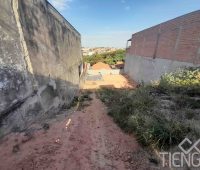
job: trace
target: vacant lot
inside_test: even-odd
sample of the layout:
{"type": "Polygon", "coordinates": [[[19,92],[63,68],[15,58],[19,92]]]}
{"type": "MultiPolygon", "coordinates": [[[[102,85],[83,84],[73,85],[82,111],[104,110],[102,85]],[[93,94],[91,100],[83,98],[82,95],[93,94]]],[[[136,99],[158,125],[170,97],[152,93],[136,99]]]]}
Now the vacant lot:
{"type": "Polygon", "coordinates": [[[116,88],[134,88],[136,87],[136,83],[135,83],[128,78],[127,76],[123,75],[103,75],[101,79],[101,80],[86,81],[83,87],[83,89],[98,89],[103,87],[116,88]]]}

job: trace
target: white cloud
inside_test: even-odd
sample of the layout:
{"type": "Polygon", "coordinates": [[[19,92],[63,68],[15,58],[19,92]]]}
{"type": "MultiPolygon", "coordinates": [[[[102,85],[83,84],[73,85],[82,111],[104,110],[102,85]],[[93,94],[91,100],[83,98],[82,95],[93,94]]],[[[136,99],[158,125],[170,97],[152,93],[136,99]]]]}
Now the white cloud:
{"type": "Polygon", "coordinates": [[[126,6],[125,9],[126,10],[128,11],[132,8],[130,6],[126,6]]]}
{"type": "Polygon", "coordinates": [[[71,0],[49,0],[50,3],[57,9],[61,11],[65,9],[69,8],[70,1],[71,2],[73,1],[71,0]]]}
{"type": "Polygon", "coordinates": [[[124,48],[126,47],[126,43],[128,39],[130,39],[133,33],[133,31],[108,31],[106,32],[97,34],[89,35],[83,35],[82,38],[82,45],[85,47],[115,47],[124,48]]]}

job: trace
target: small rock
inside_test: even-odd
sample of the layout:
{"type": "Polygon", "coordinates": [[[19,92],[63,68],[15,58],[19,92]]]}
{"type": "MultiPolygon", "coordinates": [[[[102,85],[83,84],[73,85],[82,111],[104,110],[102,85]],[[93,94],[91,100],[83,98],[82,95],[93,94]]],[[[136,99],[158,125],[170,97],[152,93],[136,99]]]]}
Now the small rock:
{"type": "Polygon", "coordinates": [[[49,124],[45,123],[43,126],[44,131],[45,130],[48,130],[50,128],[49,124]]]}
{"type": "Polygon", "coordinates": [[[18,144],[17,144],[13,146],[13,150],[12,151],[13,153],[17,153],[20,149],[20,148],[18,144]]]}
{"type": "Polygon", "coordinates": [[[159,163],[157,159],[153,158],[149,158],[149,161],[154,164],[157,165],[159,164],[157,163],[159,163]]]}
{"type": "Polygon", "coordinates": [[[31,132],[26,132],[23,137],[22,142],[23,143],[25,143],[29,141],[33,138],[33,133],[31,132]]]}

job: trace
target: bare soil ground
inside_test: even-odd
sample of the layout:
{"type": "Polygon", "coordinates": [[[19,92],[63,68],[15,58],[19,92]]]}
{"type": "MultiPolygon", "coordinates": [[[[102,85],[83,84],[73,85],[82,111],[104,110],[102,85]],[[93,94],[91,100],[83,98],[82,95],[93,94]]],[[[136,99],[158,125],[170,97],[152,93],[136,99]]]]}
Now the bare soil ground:
{"type": "Polygon", "coordinates": [[[111,170],[116,169],[120,170],[129,169],[139,170],[148,169],[156,169],[154,165],[148,161],[149,156],[138,144],[134,136],[126,134],[113,122],[112,118],[107,115],[107,109],[103,103],[98,98],[97,100],[95,93],[91,94],[92,100],[90,101],[90,105],[84,108],[80,111],[75,111],[74,113],[67,116],[61,116],[62,120],[51,123],[49,129],[47,125],[45,129],[41,129],[33,132],[25,133],[13,133],[3,138],[0,142],[0,169],[3,170],[77,170],[111,170]]]}
{"type": "Polygon", "coordinates": [[[134,88],[136,87],[136,83],[135,83],[128,78],[127,76],[123,75],[103,75],[103,76],[102,80],[94,81],[86,81],[83,87],[83,89],[98,89],[102,87],[106,87],[121,88],[134,88]]]}

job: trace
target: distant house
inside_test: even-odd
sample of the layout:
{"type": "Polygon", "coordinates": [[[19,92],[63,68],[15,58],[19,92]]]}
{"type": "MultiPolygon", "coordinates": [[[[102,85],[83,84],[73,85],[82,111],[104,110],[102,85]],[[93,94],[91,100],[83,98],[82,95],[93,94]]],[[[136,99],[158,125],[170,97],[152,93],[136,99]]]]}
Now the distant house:
{"type": "Polygon", "coordinates": [[[109,65],[102,62],[99,62],[95,64],[92,66],[93,71],[94,70],[101,70],[102,69],[111,70],[111,67],[109,65]]]}

